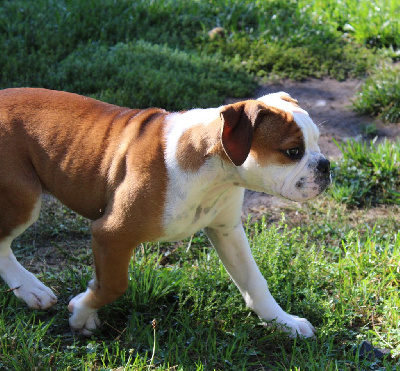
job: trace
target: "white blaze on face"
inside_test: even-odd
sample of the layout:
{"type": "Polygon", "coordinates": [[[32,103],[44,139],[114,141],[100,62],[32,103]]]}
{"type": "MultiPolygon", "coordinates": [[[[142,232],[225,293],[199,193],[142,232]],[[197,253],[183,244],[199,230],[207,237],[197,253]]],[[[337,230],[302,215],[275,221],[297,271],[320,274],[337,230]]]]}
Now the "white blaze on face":
{"type": "Polygon", "coordinates": [[[302,130],[305,142],[306,150],[320,153],[320,149],[318,145],[319,134],[319,130],[306,111],[300,110],[304,112],[293,111],[293,116],[295,121],[302,130]]]}
{"type": "Polygon", "coordinates": [[[291,98],[290,95],[284,92],[277,92],[279,93],[274,93],[263,96],[257,99],[257,100],[262,102],[269,106],[273,106],[287,112],[293,113],[302,113],[309,117],[308,112],[290,102],[297,102],[291,98]]]}

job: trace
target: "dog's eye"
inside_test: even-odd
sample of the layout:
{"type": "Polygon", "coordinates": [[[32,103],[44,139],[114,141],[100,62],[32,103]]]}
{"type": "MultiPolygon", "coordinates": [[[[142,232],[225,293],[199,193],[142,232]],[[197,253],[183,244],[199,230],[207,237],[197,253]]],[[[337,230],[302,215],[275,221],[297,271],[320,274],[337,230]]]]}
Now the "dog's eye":
{"type": "Polygon", "coordinates": [[[298,148],[293,148],[286,150],[286,153],[289,157],[296,158],[300,156],[300,149],[298,148]]]}

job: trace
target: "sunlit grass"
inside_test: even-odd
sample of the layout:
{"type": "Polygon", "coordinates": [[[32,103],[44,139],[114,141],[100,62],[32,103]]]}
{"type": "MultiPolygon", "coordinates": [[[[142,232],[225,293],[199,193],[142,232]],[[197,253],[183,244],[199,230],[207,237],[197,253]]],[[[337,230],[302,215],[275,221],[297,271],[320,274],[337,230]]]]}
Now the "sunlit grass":
{"type": "Polygon", "coordinates": [[[333,167],[334,175],[334,184],[331,188],[330,193],[337,202],[355,206],[366,206],[389,203],[400,204],[400,183],[399,179],[400,171],[400,146],[398,142],[392,142],[385,140],[380,143],[376,143],[376,139],[369,142],[360,142],[350,141],[340,145],[343,156],[333,167]]]}
{"type": "MultiPolygon", "coordinates": [[[[303,217],[301,225],[288,227],[285,220],[272,225],[262,221],[246,227],[253,253],[263,274],[267,278],[271,292],[282,307],[291,313],[306,317],[315,325],[318,331],[315,339],[293,340],[273,329],[266,329],[252,312],[245,308],[242,298],[204,235],[197,234],[188,251],[189,240],[179,245],[146,244],[138,248],[132,261],[128,293],[99,312],[104,326],[88,340],[72,334],[69,330],[67,304],[71,297],[84,289],[92,274],[90,269],[72,269],[83,264],[75,259],[67,263],[72,268],[59,270],[55,266],[43,279],[58,293],[59,301],[55,308],[47,312],[29,310],[2,286],[0,323],[1,335],[0,367],[7,369],[39,368],[44,370],[49,364],[55,369],[109,369],[123,367],[134,370],[148,368],[151,362],[158,369],[166,370],[173,366],[177,369],[244,369],[256,367],[283,369],[307,368],[311,364],[329,369],[351,369],[350,363],[359,363],[369,368],[373,361],[357,357],[357,350],[363,340],[369,340],[377,347],[391,350],[393,357],[400,352],[399,314],[400,246],[398,233],[399,219],[387,216],[382,219],[360,219],[357,223],[334,203],[325,198],[300,211],[303,217]]],[[[380,367],[396,367],[398,360],[390,358],[383,360],[375,360],[380,367]]],[[[35,243],[45,244],[49,236],[35,243]]],[[[36,257],[32,250],[29,259],[36,257]]]]}
{"type": "Polygon", "coordinates": [[[383,121],[395,123],[400,122],[400,67],[397,65],[384,65],[376,69],[374,74],[367,79],[364,83],[354,102],[355,109],[361,113],[377,116],[383,120],[383,121]]]}

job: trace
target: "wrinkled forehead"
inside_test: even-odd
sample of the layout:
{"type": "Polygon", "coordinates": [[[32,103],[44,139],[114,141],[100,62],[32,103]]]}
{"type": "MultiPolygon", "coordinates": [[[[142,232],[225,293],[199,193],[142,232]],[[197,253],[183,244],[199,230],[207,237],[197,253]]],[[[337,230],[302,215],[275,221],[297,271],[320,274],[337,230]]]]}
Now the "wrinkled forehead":
{"type": "Polygon", "coordinates": [[[280,93],[276,93],[265,95],[257,99],[258,100],[269,106],[273,106],[284,111],[292,114],[295,122],[299,126],[302,131],[304,138],[306,148],[312,151],[320,151],[317,143],[319,136],[319,131],[317,127],[308,114],[308,112],[304,110],[297,105],[297,101],[291,98],[289,94],[282,92],[278,92],[280,93]]]}

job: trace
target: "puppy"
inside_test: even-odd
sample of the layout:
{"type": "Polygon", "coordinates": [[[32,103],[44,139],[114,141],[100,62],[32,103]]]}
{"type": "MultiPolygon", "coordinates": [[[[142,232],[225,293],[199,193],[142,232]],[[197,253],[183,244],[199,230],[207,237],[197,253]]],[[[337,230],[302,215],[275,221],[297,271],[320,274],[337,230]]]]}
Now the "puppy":
{"type": "Polygon", "coordinates": [[[95,274],[86,291],[73,298],[69,304],[71,329],[88,336],[99,326],[98,309],[122,295],[127,289],[129,263],[134,247],[145,241],[173,241],[183,239],[201,229],[206,233],[248,306],[263,320],[274,320],[292,335],[313,336],[314,328],[307,320],[286,313],[275,301],[253,258],[241,221],[241,208],[245,188],[299,201],[308,200],[322,193],[330,182],[329,161],[321,154],[317,143],[319,131],[307,113],[286,93],[277,93],[216,108],[198,109],[175,113],[156,108],[144,109],[127,109],[70,93],[40,89],[20,88],[0,91],[0,274],[16,295],[32,308],[47,309],[57,302],[53,292],[19,264],[11,250],[12,241],[38,219],[43,193],[51,194],[72,210],[93,221],[91,229],[95,274]]]}

